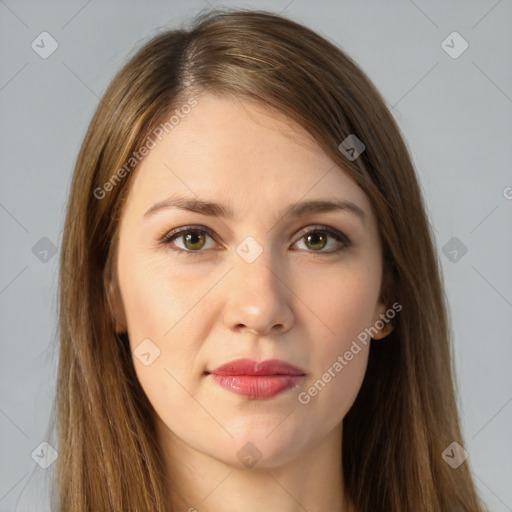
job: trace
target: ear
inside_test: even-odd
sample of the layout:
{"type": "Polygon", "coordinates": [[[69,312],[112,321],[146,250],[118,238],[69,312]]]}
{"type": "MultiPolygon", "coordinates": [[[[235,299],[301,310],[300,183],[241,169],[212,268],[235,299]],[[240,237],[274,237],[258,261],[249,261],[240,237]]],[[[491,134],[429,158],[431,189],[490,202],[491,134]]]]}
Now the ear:
{"type": "Polygon", "coordinates": [[[115,278],[108,282],[107,289],[107,296],[110,309],[112,315],[115,323],[115,332],[119,334],[126,333],[127,331],[127,324],[125,312],[119,288],[115,279],[115,278]]]}
{"type": "Polygon", "coordinates": [[[379,302],[374,318],[374,322],[372,325],[379,331],[376,335],[371,337],[375,340],[379,340],[384,338],[389,335],[392,331],[394,327],[391,319],[387,317],[386,313],[387,309],[388,309],[384,303],[379,302]]]}
{"type": "Polygon", "coordinates": [[[373,327],[379,332],[371,339],[378,340],[385,338],[393,331],[395,324],[395,313],[394,308],[391,308],[387,305],[393,302],[393,295],[390,291],[394,289],[394,275],[392,272],[393,266],[393,262],[386,253],[382,273],[380,294],[373,320],[373,327]]]}

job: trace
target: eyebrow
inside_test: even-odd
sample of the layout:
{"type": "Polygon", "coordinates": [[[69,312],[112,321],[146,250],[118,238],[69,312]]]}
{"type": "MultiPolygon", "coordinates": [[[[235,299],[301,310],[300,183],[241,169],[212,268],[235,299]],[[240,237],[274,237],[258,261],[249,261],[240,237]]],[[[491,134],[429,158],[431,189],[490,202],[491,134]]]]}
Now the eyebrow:
{"type": "MultiPolygon", "coordinates": [[[[143,217],[145,221],[154,215],[159,211],[174,208],[209,216],[233,219],[235,215],[232,209],[228,206],[217,203],[206,201],[199,199],[176,196],[156,203],[147,210],[143,217]]],[[[353,214],[359,218],[364,224],[365,220],[365,213],[363,209],[351,202],[343,200],[310,200],[312,201],[299,202],[288,206],[282,216],[287,217],[297,218],[309,213],[322,213],[338,211],[345,211],[353,214]]]]}

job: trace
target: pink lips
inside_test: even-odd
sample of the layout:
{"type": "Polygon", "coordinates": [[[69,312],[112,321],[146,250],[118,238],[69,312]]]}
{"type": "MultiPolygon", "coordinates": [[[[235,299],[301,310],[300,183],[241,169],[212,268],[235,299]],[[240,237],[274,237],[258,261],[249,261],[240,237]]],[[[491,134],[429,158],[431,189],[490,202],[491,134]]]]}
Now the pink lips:
{"type": "Polygon", "coordinates": [[[209,372],[213,381],[222,387],[235,393],[255,399],[270,398],[298,384],[305,375],[303,371],[292,365],[281,360],[273,359],[260,362],[250,359],[243,358],[229,362],[209,372]]]}

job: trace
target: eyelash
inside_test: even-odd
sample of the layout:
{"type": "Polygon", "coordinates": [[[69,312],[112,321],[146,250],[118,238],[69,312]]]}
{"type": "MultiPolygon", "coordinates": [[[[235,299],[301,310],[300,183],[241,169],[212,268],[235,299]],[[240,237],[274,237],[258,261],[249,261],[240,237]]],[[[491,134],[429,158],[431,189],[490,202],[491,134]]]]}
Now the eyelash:
{"type": "MultiPolygon", "coordinates": [[[[171,242],[187,233],[205,233],[213,239],[215,238],[213,232],[208,228],[201,226],[186,226],[186,227],[176,229],[168,233],[160,239],[160,244],[168,246],[172,250],[186,256],[191,255],[198,256],[204,253],[204,250],[199,250],[195,251],[178,248],[171,245],[171,242]]],[[[334,250],[326,251],[321,250],[317,251],[306,251],[315,254],[333,255],[341,252],[352,246],[352,242],[347,236],[335,229],[328,226],[318,225],[308,231],[303,233],[301,237],[294,243],[297,243],[308,235],[316,233],[325,233],[333,237],[342,246],[334,250]]]]}

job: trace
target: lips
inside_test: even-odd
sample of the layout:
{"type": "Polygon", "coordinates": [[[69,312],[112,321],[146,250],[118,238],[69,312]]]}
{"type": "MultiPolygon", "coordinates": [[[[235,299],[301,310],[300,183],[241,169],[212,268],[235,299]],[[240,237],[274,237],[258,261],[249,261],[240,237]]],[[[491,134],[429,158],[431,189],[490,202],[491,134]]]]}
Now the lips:
{"type": "Polygon", "coordinates": [[[218,367],[211,371],[210,373],[218,375],[250,375],[254,376],[271,375],[304,375],[304,372],[298,368],[284,361],[276,359],[272,359],[260,362],[250,359],[245,358],[232,361],[218,367]]]}
{"type": "Polygon", "coordinates": [[[305,375],[302,370],[284,361],[273,359],[260,362],[245,358],[229,362],[216,368],[209,373],[209,377],[218,385],[234,393],[254,399],[270,398],[299,384],[305,375]]]}

